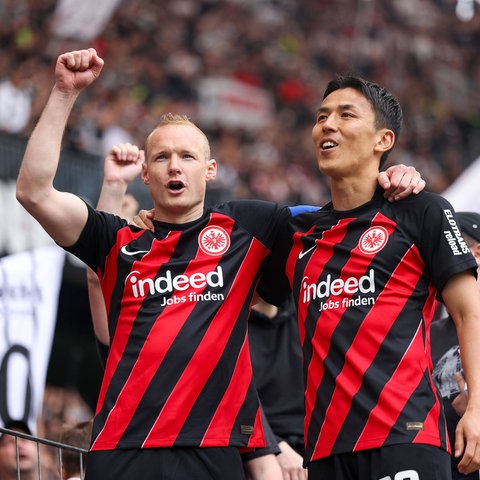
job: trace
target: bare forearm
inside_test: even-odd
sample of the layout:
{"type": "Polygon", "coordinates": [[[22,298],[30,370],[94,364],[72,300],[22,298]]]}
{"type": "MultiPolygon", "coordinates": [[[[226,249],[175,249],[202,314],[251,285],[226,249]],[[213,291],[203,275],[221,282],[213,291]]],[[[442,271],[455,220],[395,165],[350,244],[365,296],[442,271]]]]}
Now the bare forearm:
{"type": "Polygon", "coordinates": [[[87,207],[81,199],[70,193],[57,191],[54,187],[53,183],[58,166],[63,135],[68,118],[78,94],[73,92],[62,93],[54,87],[38,123],[31,136],[26,149],[18,177],[16,194],[18,200],[32,216],[36,218],[50,236],[61,245],[68,246],[73,244],[79,237],[87,218],[87,207]]]}
{"type": "Polygon", "coordinates": [[[480,341],[480,296],[477,283],[473,275],[466,273],[458,274],[448,282],[442,293],[447,309],[450,313],[455,323],[458,336],[463,368],[465,372],[465,377],[469,391],[469,404],[480,409],[480,366],[478,348],[480,341]]]}
{"type": "Polygon", "coordinates": [[[54,87],[38,123],[31,136],[26,149],[18,177],[16,195],[18,200],[24,207],[42,226],[45,230],[55,241],[64,246],[72,245],[79,237],[87,218],[87,208],[83,201],[73,194],[56,190],[53,185],[59,161],[63,134],[72,108],[79,93],[69,92],[63,93],[54,87]]]}
{"type": "Polygon", "coordinates": [[[63,93],[54,87],[39,121],[34,130],[27,145],[17,182],[17,198],[23,206],[34,214],[36,209],[54,191],[53,182],[58,166],[63,135],[71,110],[79,93],[63,93]]]}
{"type": "Polygon", "coordinates": [[[476,408],[480,412],[480,366],[478,350],[478,346],[480,343],[480,318],[471,318],[463,322],[458,327],[458,333],[462,363],[468,390],[469,405],[476,408]]]}
{"type": "Polygon", "coordinates": [[[129,184],[118,180],[109,182],[105,181],[103,182],[99,198],[97,205],[97,209],[112,213],[121,216],[122,214],[122,202],[128,186],[129,184]]]}

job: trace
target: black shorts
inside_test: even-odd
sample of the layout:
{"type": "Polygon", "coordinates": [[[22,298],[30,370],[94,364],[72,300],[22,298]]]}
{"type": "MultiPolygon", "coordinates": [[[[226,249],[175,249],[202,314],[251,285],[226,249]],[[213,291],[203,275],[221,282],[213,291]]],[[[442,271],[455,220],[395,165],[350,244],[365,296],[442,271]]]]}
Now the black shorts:
{"type": "Polygon", "coordinates": [[[243,466],[238,448],[234,447],[212,447],[204,448],[186,447],[160,448],[102,451],[90,452],[87,459],[85,480],[223,480],[244,480],[244,473],[243,466]]]}
{"type": "Polygon", "coordinates": [[[375,449],[343,454],[333,455],[324,459],[313,461],[307,467],[309,480],[323,480],[327,479],[344,480],[451,480],[450,455],[445,451],[434,446],[415,444],[402,444],[375,449]]]}

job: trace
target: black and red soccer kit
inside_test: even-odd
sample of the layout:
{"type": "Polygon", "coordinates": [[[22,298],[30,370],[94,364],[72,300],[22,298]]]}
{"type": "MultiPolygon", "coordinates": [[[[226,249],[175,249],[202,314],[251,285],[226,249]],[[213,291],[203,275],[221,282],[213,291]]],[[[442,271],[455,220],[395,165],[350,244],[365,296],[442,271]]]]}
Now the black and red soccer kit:
{"type": "Polygon", "coordinates": [[[118,217],[89,209],[88,221],[76,245],[68,249],[98,273],[106,303],[111,341],[94,422],[91,451],[164,447],[264,447],[264,436],[256,389],[253,381],[247,330],[247,321],[253,296],[265,257],[270,253],[279,225],[288,222],[291,214],[288,208],[261,201],[237,201],[207,210],[200,219],[181,225],[155,221],[155,232],[131,226],[118,217]]]}
{"type": "Polygon", "coordinates": [[[390,204],[379,190],[370,203],[350,211],[334,211],[331,204],[315,212],[302,214],[292,218],[290,229],[281,236],[259,291],[265,300],[276,304],[288,287],[292,288],[297,307],[306,386],[305,417],[306,463],[333,455],[407,443],[432,445],[448,451],[447,430],[439,396],[433,382],[429,335],[436,297],[451,277],[459,272],[475,270],[477,266],[456,224],[450,203],[437,195],[424,192],[390,204]],[[282,273],[286,273],[286,284],[281,288],[279,280],[282,273]]]}

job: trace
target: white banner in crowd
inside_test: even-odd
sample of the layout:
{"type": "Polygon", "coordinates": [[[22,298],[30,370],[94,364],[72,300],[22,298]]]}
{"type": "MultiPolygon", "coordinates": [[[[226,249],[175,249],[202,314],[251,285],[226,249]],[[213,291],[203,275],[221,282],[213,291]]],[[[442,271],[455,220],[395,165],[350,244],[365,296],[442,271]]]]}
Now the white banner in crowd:
{"type": "Polygon", "coordinates": [[[199,121],[204,125],[218,125],[235,128],[256,129],[261,128],[271,121],[274,109],[274,103],[272,97],[266,90],[232,78],[222,77],[209,77],[201,80],[198,85],[199,107],[198,113],[199,121]]]}
{"type": "MultiPolygon", "coordinates": [[[[480,180],[480,156],[470,164],[462,173],[442,194],[452,205],[455,211],[471,211],[480,213],[480,196],[479,192],[480,180]]],[[[428,186],[428,178],[427,180],[427,188],[428,186]]]]}
{"type": "Polygon", "coordinates": [[[59,293],[65,256],[65,252],[57,246],[53,245],[0,258],[0,421],[3,426],[9,419],[26,421],[32,432],[36,432],[36,425],[42,404],[47,371],[55,328],[59,293]]]}
{"type": "Polygon", "coordinates": [[[80,1],[76,0],[59,0],[56,7],[53,17],[52,28],[54,34],[59,37],[71,39],[77,39],[86,41],[94,39],[103,31],[104,27],[122,0],[84,0],[80,1]]]}
{"type": "Polygon", "coordinates": [[[16,185],[14,181],[0,181],[0,217],[2,220],[0,223],[0,254],[11,254],[49,245],[54,245],[53,241],[39,224],[20,204],[16,199],[15,194],[15,189],[16,185]]]}

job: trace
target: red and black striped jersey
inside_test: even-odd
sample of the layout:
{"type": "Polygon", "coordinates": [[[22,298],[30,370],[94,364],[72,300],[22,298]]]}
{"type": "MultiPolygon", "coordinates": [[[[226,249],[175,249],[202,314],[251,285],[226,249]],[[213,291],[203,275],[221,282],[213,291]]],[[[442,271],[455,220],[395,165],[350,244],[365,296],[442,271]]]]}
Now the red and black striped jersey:
{"type": "Polygon", "coordinates": [[[206,210],[201,219],[185,224],[172,224],[155,221],[155,232],[127,225],[123,219],[90,208],[87,223],[77,244],[68,249],[98,273],[107,307],[111,343],[95,415],[92,450],[186,446],[221,446],[262,447],[265,443],[256,389],[253,381],[247,330],[247,321],[254,292],[266,257],[271,251],[278,225],[287,223],[291,215],[289,210],[270,203],[257,201],[239,201],[206,210]]]}
{"type": "Polygon", "coordinates": [[[282,290],[278,280],[284,272],[293,291],[297,307],[301,341],[303,346],[304,372],[306,387],[304,432],[306,445],[306,462],[334,454],[375,448],[400,443],[420,443],[434,445],[448,450],[447,432],[440,399],[433,383],[429,336],[436,296],[454,274],[471,269],[473,273],[477,266],[456,224],[452,207],[444,198],[426,192],[394,203],[384,200],[381,192],[370,202],[354,210],[343,212],[333,210],[331,204],[318,211],[295,216],[291,221],[291,228],[280,237],[259,292],[266,300],[273,302],[282,290]]]}

